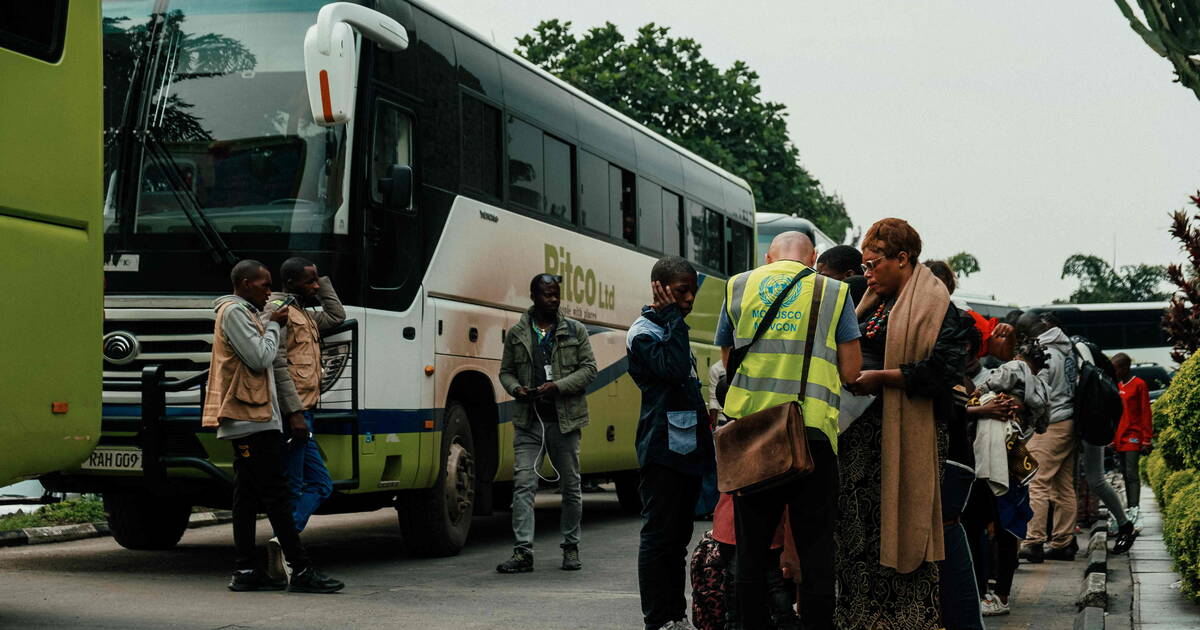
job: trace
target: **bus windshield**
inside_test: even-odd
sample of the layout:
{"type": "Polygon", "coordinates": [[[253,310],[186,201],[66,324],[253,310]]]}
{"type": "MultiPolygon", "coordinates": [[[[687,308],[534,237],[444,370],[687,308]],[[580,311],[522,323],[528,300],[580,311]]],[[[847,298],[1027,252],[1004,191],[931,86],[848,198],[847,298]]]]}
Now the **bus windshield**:
{"type": "Polygon", "coordinates": [[[257,2],[154,0],[103,1],[106,231],[133,234],[191,233],[198,217],[219,233],[327,233],[335,230],[334,217],[342,202],[344,134],[341,127],[325,129],[314,124],[308,105],[302,49],[303,36],[324,1],[262,0],[257,2]],[[128,192],[116,195],[122,180],[128,192]]]}

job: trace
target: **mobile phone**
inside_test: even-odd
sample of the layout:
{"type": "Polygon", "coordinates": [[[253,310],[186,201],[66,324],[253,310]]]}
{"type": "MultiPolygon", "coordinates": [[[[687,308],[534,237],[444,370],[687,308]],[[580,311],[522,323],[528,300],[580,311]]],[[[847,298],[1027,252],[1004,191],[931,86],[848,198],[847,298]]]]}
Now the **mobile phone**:
{"type": "Polygon", "coordinates": [[[294,295],[289,295],[282,303],[279,307],[280,309],[285,308],[295,303],[296,303],[296,299],[294,295]]]}

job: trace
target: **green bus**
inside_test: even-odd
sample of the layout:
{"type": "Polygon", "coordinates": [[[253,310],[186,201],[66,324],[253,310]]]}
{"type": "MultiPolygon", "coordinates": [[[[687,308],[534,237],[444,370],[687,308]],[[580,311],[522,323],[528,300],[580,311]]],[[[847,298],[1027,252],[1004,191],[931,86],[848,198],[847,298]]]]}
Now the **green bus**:
{"type": "Polygon", "coordinates": [[[102,265],[101,54],[99,2],[38,1],[0,3],[0,73],[5,85],[0,102],[0,254],[0,293],[4,294],[3,321],[6,337],[0,363],[0,486],[75,465],[87,458],[99,439],[102,365],[97,356],[102,327],[102,265]]]}

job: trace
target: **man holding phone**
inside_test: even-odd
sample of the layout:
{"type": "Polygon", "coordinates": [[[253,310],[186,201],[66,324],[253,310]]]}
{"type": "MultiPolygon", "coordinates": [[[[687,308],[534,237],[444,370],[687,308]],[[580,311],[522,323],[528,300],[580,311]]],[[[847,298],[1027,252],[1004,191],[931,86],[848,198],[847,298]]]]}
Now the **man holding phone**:
{"type": "MultiPolygon", "coordinates": [[[[320,401],[322,372],[321,355],[321,332],[340,325],[345,319],[345,311],[328,277],[319,275],[315,262],[299,257],[290,257],[281,266],[280,272],[285,290],[271,294],[263,310],[269,317],[283,312],[276,366],[286,366],[286,370],[277,370],[276,386],[281,409],[287,424],[284,458],[288,486],[293,502],[293,519],[297,531],[302,531],[313,513],[332,492],[332,480],[313,435],[313,410],[320,401]],[[320,305],[321,311],[310,308],[320,305]]],[[[268,567],[274,571],[282,572],[286,569],[278,539],[268,541],[268,567]]]]}
{"type": "Polygon", "coordinates": [[[559,481],[562,498],[560,526],[562,534],[562,570],[579,570],[581,566],[578,549],[582,504],[579,453],[581,429],[589,423],[585,390],[596,377],[598,371],[584,324],[560,314],[560,277],[539,273],[530,282],[532,305],[506,334],[499,378],[501,385],[514,399],[512,416],[514,428],[514,469],[512,519],[515,542],[513,556],[496,567],[499,573],[520,573],[533,571],[534,499],[540,474],[537,470],[543,453],[547,454],[558,477],[547,481],[559,481]]]}

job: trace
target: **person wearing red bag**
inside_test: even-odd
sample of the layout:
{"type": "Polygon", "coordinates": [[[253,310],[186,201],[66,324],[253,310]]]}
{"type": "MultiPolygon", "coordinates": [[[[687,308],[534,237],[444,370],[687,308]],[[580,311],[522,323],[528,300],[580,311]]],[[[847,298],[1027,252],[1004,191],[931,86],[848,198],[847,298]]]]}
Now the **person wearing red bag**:
{"type": "Polygon", "coordinates": [[[1153,429],[1148,386],[1142,379],[1130,374],[1131,358],[1123,353],[1117,353],[1111,360],[1118,379],[1118,384],[1123,404],[1123,413],[1115,435],[1113,445],[1118,454],[1125,485],[1129,518],[1133,521],[1135,530],[1140,530],[1141,524],[1139,504],[1140,484],[1138,464],[1141,456],[1149,453],[1152,447],[1153,429]]]}

